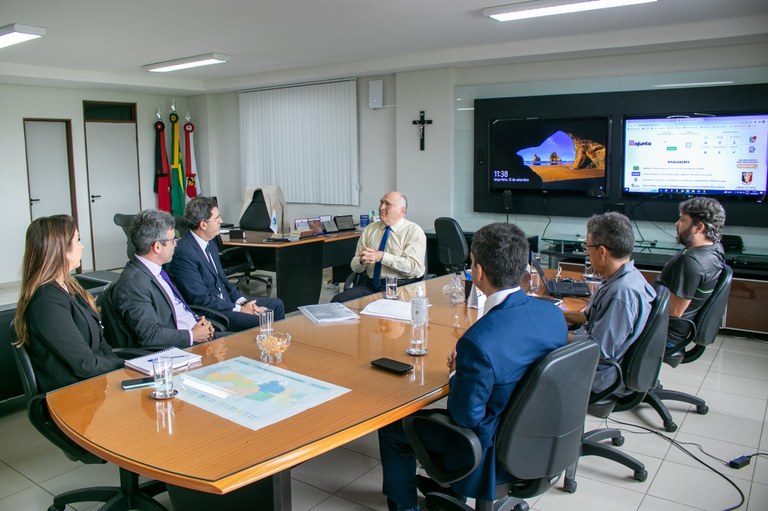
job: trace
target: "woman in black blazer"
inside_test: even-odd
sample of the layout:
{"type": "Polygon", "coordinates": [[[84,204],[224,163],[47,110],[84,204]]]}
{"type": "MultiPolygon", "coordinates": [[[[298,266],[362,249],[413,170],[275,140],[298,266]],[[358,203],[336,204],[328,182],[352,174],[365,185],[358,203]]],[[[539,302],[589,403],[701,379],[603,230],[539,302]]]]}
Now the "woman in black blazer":
{"type": "Polygon", "coordinates": [[[83,249],[78,231],[71,217],[66,214],[35,219],[27,229],[25,251],[22,269],[22,285],[14,322],[19,344],[25,345],[29,353],[41,390],[47,392],[122,367],[124,361],[114,354],[104,338],[99,315],[93,298],[69,273],[79,266],[83,249]]]}

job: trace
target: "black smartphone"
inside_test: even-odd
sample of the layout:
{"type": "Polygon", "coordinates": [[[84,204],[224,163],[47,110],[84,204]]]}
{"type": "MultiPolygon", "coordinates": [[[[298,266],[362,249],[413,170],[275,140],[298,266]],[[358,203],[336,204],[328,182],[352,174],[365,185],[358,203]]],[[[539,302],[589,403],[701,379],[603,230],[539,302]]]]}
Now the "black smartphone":
{"type": "Polygon", "coordinates": [[[391,372],[399,374],[403,374],[408,372],[413,369],[413,365],[387,358],[380,358],[371,362],[371,365],[377,368],[391,372]]]}
{"type": "Polygon", "coordinates": [[[142,378],[123,380],[121,383],[122,388],[125,390],[153,386],[154,384],[154,377],[146,377],[142,378]]]}

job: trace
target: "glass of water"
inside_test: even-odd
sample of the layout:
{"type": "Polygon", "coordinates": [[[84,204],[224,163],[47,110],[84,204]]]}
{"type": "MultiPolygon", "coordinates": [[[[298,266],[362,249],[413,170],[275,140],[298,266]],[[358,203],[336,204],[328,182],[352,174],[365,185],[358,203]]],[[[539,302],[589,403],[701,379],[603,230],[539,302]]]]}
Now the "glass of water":
{"type": "Polygon", "coordinates": [[[394,300],[398,299],[397,292],[397,275],[386,275],[386,283],[385,298],[394,300]]]}

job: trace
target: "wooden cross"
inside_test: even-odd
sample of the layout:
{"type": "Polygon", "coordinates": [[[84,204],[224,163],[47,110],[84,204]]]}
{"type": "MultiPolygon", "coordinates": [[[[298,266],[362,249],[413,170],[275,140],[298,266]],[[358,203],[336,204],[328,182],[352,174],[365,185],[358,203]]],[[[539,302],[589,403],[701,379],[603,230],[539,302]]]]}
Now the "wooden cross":
{"type": "Polygon", "coordinates": [[[420,150],[423,151],[425,150],[425,126],[431,124],[432,124],[432,120],[425,120],[425,111],[420,111],[420,116],[418,120],[413,120],[412,123],[414,125],[418,125],[419,127],[420,150]]]}

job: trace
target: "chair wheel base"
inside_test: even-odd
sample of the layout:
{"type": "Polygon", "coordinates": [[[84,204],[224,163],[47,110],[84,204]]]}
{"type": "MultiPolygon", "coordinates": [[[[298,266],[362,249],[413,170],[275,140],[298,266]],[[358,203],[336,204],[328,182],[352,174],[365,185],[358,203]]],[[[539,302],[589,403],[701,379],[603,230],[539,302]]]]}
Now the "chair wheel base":
{"type": "Polygon", "coordinates": [[[705,415],[707,414],[709,410],[708,406],[704,405],[699,405],[701,406],[697,406],[696,409],[697,413],[701,415],[705,415]]]}
{"type": "Polygon", "coordinates": [[[668,432],[674,432],[677,430],[678,426],[673,422],[666,422],[668,423],[664,423],[664,429],[668,432]]]}
{"type": "Polygon", "coordinates": [[[618,447],[622,446],[625,442],[625,438],[622,436],[611,439],[613,445],[618,447]]]}
{"type": "Polygon", "coordinates": [[[647,480],[648,474],[647,470],[643,470],[641,471],[636,471],[634,474],[634,479],[640,482],[644,482],[647,480]]]}
{"type": "Polygon", "coordinates": [[[563,490],[567,492],[572,494],[576,492],[577,488],[577,482],[578,481],[565,479],[564,482],[563,486],[563,490]]]}
{"type": "Polygon", "coordinates": [[[64,511],[66,506],[61,506],[51,505],[50,507],[49,505],[48,511],[64,511]]]}

